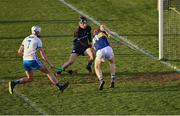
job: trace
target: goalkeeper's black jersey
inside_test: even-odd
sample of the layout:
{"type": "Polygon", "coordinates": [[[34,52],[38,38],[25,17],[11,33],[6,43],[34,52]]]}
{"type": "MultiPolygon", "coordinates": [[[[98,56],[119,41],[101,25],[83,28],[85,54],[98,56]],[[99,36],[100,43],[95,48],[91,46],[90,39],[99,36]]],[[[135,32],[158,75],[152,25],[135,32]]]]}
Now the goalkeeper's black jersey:
{"type": "Polygon", "coordinates": [[[91,32],[91,28],[89,25],[85,28],[87,29],[83,29],[79,27],[77,28],[79,29],[75,30],[74,35],[73,46],[76,47],[87,47],[88,48],[89,47],[89,43],[93,42],[92,41],[91,32]]]}

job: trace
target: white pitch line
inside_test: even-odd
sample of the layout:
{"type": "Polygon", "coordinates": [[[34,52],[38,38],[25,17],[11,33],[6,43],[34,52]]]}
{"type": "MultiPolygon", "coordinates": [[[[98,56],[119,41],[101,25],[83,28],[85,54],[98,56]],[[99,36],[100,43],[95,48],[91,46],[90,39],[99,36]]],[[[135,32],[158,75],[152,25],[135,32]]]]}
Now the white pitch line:
{"type": "Polygon", "coordinates": [[[47,113],[39,107],[37,106],[35,102],[31,101],[25,94],[20,93],[16,91],[15,93],[19,98],[25,102],[36,111],[42,115],[47,115],[47,113]]]}
{"type": "MultiPolygon", "coordinates": [[[[121,36],[115,32],[112,31],[113,36],[117,37],[118,38],[126,43],[126,46],[130,47],[131,49],[135,49],[146,55],[152,59],[155,60],[159,61],[159,59],[151,54],[147,51],[143,49],[142,49],[127,39],[125,37],[121,36]]],[[[75,11],[81,15],[85,16],[86,17],[90,20],[95,24],[99,26],[101,25],[98,21],[86,14],[72,5],[68,3],[64,0],[59,0],[59,1],[70,8],[74,11],[75,11]]],[[[171,68],[172,68],[178,72],[180,72],[180,69],[176,69],[176,66],[175,66],[170,63],[164,61],[160,61],[160,63],[161,63],[171,68]]]]}
{"type": "MultiPolygon", "coordinates": [[[[26,95],[16,91],[13,93],[17,95],[17,97],[18,97],[25,102],[36,111],[42,115],[46,115],[48,114],[34,103],[36,102],[31,101],[26,95]]],[[[0,80],[0,83],[5,83],[9,84],[7,82],[9,81],[4,80],[0,80]]]]}

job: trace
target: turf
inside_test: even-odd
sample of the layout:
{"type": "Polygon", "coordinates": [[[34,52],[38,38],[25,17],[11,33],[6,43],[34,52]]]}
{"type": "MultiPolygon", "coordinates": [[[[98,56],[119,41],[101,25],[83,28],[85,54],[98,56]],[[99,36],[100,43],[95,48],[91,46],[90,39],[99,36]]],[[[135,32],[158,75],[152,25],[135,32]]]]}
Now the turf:
{"type": "MultiPolygon", "coordinates": [[[[26,95],[31,101],[35,102],[37,106],[43,110],[48,114],[108,114],[169,114],[180,114],[179,78],[179,74],[176,74],[177,79],[175,80],[171,79],[164,82],[160,79],[162,74],[169,76],[176,73],[174,70],[159,62],[151,59],[138,51],[134,51],[119,43],[112,40],[110,42],[113,47],[116,56],[117,72],[117,83],[115,89],[109,89],[108,87],[110,78],[109,73],[108,64],[104,64],[103,67],[104,76],[106,81],[105,89],[101,92],[97,91],[98,81],[95,76],[88,76],[85,67],[87,63],[87,56],[80,56],[76,63],[69,68],[78,70],[78,74],[73,76],[64,73],[59,80],[62,81],[68,80],[70,83],[70,87],[62,94],[57,97],[58,91],[53,85],[52,86],[46,77],[38,72],[35,73],[35,82],[28,84],[17,86],[16,91],[26,95]],[[142,81],[134,76],[138,77],[143,75],[146,81],[142,81]],[[151,79],[155,79],[157,74],[161,81],[151,81],[151,79]],[[152,76],[155,78],[148,78],[152,76]]],[[[41,114],[32,107],[16,94],[12,95],[9,95],[8,90],[8,81],[24,76],[24,73],[22,65],[22,59],[17,54],[17,50],[23,39],[25,37],[30,34],[30,27],[37,24],[42,27],[42,41],[50,60],[57,66],[62,65],[68,58],[71,51],[73,31],[77,26],[79,14],[73,11],[59,2],[58,0],[30,0],[1,0],[0,3],[0,16],[0,62],[0,80],[1,78],[0,85],[1,94],[0,95],[0,114],[41,114]]],[[[67,0],[67,2],[72,4],[97,20],[109,26],[114,31],[122,35],[128,36],[127,38],[156,56],[158,52],[157,33],[157,21],[156,0],[149,1],[143,0],[94,0],[82,0],[82,2],[75,0],[67,0]]],[[[94,28],[97,26],[90,22],[90,25],[94,28]]]]}

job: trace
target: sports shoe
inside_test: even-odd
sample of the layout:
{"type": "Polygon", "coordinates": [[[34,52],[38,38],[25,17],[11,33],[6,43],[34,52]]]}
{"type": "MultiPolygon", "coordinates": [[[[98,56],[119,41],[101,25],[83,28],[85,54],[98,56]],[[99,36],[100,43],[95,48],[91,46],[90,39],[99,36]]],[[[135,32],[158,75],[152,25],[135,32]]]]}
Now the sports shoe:
{"type": "Polygon", "coordinates": [[[71,75],[73,75],[73,70],[68,70],[67,72],[71,75]]]}
{"type": "Polygon", "coordinates": [[[66,81],[60,89],[61,93],[62,92],[68,87],[69,84],[68,80],[67,83],[66,81]]]}
{"type": "Polygon", "coordinates": [[[116,84],[112,81],[110,85],[110,88],[114,88],[114,84],[116,84]]]}
{"type": "Polygon", "coordinates": [[[9,93],[12,94],[13,94],[13,90],[15,86],[15,85],[14,81],[9,81],[9,93]]]}
{"type": "Polygon", "coordinates": [[[68,71],[65,71],[71,75],[76,75],[77,74],[77,70],[66,70],[68,71]]]}
{"type": "Polygon", "coordinates": [[[105,83],[104,81],[100,82],[99,89],[99,90],[103,90],[103,87],[105,83]]]}
{"type": "Polygon", "coordinates": [[[92,69],[91,66],[87,65],[86,68],[89,72],[90,73],[92,73],[92,69]]]}

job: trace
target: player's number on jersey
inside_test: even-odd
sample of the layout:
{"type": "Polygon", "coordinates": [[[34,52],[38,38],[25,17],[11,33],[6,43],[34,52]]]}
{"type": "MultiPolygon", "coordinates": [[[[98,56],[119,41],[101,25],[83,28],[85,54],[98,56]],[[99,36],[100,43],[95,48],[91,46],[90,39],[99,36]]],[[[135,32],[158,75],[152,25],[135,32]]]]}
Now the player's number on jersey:
{"type": "Polygon", "coordinates": [[[31,41],[32,40],[28,40],[28,44],[27,48],[29,48],[31,41]]]}

